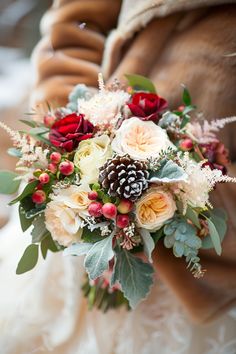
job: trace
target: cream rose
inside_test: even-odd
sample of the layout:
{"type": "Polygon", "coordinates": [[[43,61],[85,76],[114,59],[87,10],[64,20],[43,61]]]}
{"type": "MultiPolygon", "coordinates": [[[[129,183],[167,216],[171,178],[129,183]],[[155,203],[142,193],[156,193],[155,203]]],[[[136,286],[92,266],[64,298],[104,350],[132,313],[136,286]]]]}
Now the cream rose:
{"type": "Polygon", "coordinates": [[[118,155],[128,154],[134,159],[141,160],[145,160],[148,158],[158,156],[161,150],[165,150],[169,147],[176,148],[169,139],[165,130],[155,124],[151,121],[143,121],[136,117],[132,117],[132,118],[125,120],[119,129],[117,130],[116,135],[112,143],[112,148],[118,155]]]}
{"type": "Polygon", "coordinates": [[[83,219],[89,216],[88,211],[88,207],[91,202],[88,198],[88,193],[90,189],[88,185],[82,185],[78,186],[74,185],[69,186],[71,187],[65,189],[61,189],[59,194],[51,196],[52,201],[48,203],[47,207],[45,211],[45,222],[47,229],[51,232],[52,238],[60,244],[67,247],[72,243],[78,241],[82,234],[82,227],[83,219]]]}
{"type": "Polygon", "coordinates": [[[82,235],[82,231],[81,224],[82,220],[76,212],[72,209],[66,206],[63,202],[59,202],[55,200],[48,203],[47,207],[45,211],[45,223],[46,227],[51,234],[52,238],[56,241],[61,245],[67,247],[74,242],[78,241],[82,235]]]}
{"type": "Polygon", "coordinates": [[[98,137],[86,140],[81,142],[75,155],[74,160],[75,165],[79,168],[81,175],[81,181],[88,183],[93,183],[97,182],[99,173],[99,168],[105,163],[107,159],[111,157],[112,153],[110,142],[110,138],[106,135],[103,135],[98,137]]]}
{"type": "Polygon", "coordinates": [[[146,229],[151,231],[155,231],[159,229],[163,226],[164,222],[173,217],[176,209],[176,205],[171,193],[166,191],[161,187],[154,187],[149,189],[137,203],[136,206],[136,219],[138,226],[146,229]]]}

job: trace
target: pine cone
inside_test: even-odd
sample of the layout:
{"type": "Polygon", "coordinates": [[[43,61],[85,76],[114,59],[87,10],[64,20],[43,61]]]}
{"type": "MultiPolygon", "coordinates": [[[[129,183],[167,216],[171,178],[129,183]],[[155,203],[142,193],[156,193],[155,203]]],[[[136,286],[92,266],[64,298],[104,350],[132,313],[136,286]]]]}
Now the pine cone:
{"type": "Polygon", "coordinates": [[[100,168],[99,182],[103,188],[108,190],[108,194],[113,197],[117,197],[127,199],[133,201],[137,200],[148,187],[148,183],[147,181],[149,174],[146,164],[143,162],[131,159],[128,155],[124,156],[118,156],[107,161],[104,166],[100,168]]]}

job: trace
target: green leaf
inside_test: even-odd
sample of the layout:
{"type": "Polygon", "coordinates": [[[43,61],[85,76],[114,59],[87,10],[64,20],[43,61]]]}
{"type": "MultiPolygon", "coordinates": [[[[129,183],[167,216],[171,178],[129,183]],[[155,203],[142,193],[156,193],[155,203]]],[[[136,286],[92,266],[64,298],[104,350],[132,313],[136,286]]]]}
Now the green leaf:
{"type": "Polygon", "coordinates": [[[184,104],[187,106],[190,106],[191,104],[191,97],[189,92],[185,85],[182,85],[183,89],[182,99],[184,104]]]}
{"type": "Polygon", "coordinates": [[[20,204],[19,206],[19,210],[18,208],[20,221],[22,231],[24,232],[32,225],[33,219],[30,219],[26,217],[26,213],[24,209],[20,204]]]}
{"type": "Polygon", "coordinates": [[[108,237],[107,237],[101,241],[95,243],[89,251],[86,257],[84,262],[85,266],[85,268],[89,276],[89,278],[93,280],[102,275],[103,272],[108,269],[109,263],[109,261],[113,258],[114,254],[114,252],[112,246],[112,242],[114,234],[113,233],[108,237]]]}
{"type": "Polygon", "coordinates": [[[135,91],[147,91],[152,93],[156,93],[156,90],[154,84],[147,78],[143,76],[139,75],[137,75],[129,74],[124,76],[127,78],[129,85],[133,87],[135,91]]]}
{"type": "Polygon", "coordinates": [[[19,262],[16,270],[16,274],[22,274],[29,271],[33,269],[37,263],[38,259],[38,245],[32,244],[26,248],[26,249],[22,257],[19,262]]]}
{"type": "Polygon", "coordinates": [[[201,229],[201,227],[198,214],[192,207],[188,206],[187,209],[186,214],[186,218],[190,220],[194,225],[200,229],[201,229]]]}
{"type": "Polygon", "coordinates": [[[207,218],[205,215],[206,220],[208,224],[209,230],[209,234],[213,245],[215,250],[218,255],[221,255],[222,251],[220,235],[219,234],[214,223],[213,224],[213,219],[207,218]]]}
{"type": "Polygon", "coordinates": [[[36,126],[38,125],[37,122],[30,120],[26,120],[23,119],[19,121],[26,125],[32,128],[38,127],[36,126]]]}
{"type": "Polygon", "coordinates": [[[20,149],[14,148],[9,148],[7,151],[8,155],[19,158],[21,158],[22,154],[20,149]]]}
{"type": "Polygon", "coordinates": [[[26,197],[27,196],[33,193],[35,189],[38,184],[38,181],[34,181],[27,184],[27,185],[21,194],[15,199],[10,202],[9,205],[12,205],[20,201],[26,197]]]}
{"type": "Polygon", "coordinates": [[[104,238],[105,237],[101,236],[101,232],[100,229],[95,229],[92,231],[87,228],[84,228],[83,231],[82,238],[84,242],[89,243],[94,243],[103,240],[104,238]]]}
{"type": "Polygon", "coordinates": [[[37,135],[41,135],[45,134],[49,132],[49,129],[43,126],[39,127],[32,128],[29,132],[29,134],[37,135]]]}
{"type": "Polygon", "coordinates": [[[49,233],[49,232],[46,228],[45,221],[45,217],[44,213],[42,213],[38,215],[40,216],[35,217],[32,224],[33,224],[33,229],[31,233],[32,239],[32,243],[37,243],[42,241],[49,233]]]}
{"type": "Polygon", "coordinates": [[[156,245],[159,240],[164,236],[163,228],[160,229],[153,233],[151,233],[151,237],[153,238],[155,245],[156,245]]]}
{"type": "Polygon", "coordinates": [[[73,256],[78,256],[87,255],[87,254],[93,246],[93,244],[92,243],[78,242],[80,243],[75,243],[70,246],[63,251],[63,255],[66,256],[72,255],[73,256]]]}
{"type": "Polygon", "coordinates": [[[0,171],[0,193],[3,194],[12,194],[16,192],[17,192],[18,189],[20,184],[20,180],[15,180],[15,178],[19,175],[15,173],[10,171],[0,171]]]}
{"type": "Polygon", "coordinates": [[[159,170],[155,171],[152,171],[150,175],[150,182],[155,183],[170,183],[182,181],[186,181],[188,177],[184,170],[174,162],[172,160],[168,160],[165,164],[161,166],[159,170]]]}
{"type": "Polygon", "coordinates": [[[155,244],[153,239],[150,233],[146,229],[142,228],[139,230],[142,238],[144,247],[144,251],[146,255],[148,258],[149,262],[153,263],[152,262],[152,253],[155,247],[155,244]]]}
{"type": "MultiPolygon", "coordinates": [[[[226,234],[227,228],[227,216],[224,211],[225,210],[219,209],[213,209],[210,213],[208,212],[209,216],[210,214],[211,221],[214,225],[218,233],[220,240],[220,242],[222,242],[226,234]]],[[[213,245],[212,239],[210,235],[207,235],[202,241],[202,247],[205,249],[209,249],[214,248],[214,243],[213,245]]]]}
{"type": "Polygon", "coordinates": [[[154,270],[152,266],[148,263],[144,263],[141,259],[136,257],[129,252],[123,249],[116,252],[116,260],[112,276],[111,285],[112,286],[117,282],[119,282],[122,288],[125,297],[129,301],[131,308],[135,308],[139,302],[145,298],[148,294],[153,283],[153,276],[154,270]]]}
{"type": "Polygon", "coordinates": [[[56,245],[51,236],[49,232],[47,236],[47,237],[44,238],[41,243],[41,252],[44,259],[46,259],[47,254],[49,250],[52,252],[59,252],[60,250],[60,248],[56,245]]]}

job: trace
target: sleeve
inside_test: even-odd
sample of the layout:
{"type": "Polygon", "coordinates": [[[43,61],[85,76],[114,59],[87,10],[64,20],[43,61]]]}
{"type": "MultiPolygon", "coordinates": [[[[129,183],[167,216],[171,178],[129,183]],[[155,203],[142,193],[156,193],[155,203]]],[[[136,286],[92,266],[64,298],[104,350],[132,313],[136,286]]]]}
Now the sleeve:
{"type": "Polygon", "coordinates": [[[55,0],[52,7],[44,16],[41,22],[41,27],[42,39],[36,47],[33,53],[32,58],[34,68],[36,75],[35,87],[31,96],[31,107],[44,102],[48,102],[53,106],[64,105],[73,86],[79,83],[84,83],[89,86],[97,86],[97,76],[100,70],[106,36],[109,32],[116,24],[120,8],[120,0],[79,0],[75,1],[71,0],[55,0]]]}

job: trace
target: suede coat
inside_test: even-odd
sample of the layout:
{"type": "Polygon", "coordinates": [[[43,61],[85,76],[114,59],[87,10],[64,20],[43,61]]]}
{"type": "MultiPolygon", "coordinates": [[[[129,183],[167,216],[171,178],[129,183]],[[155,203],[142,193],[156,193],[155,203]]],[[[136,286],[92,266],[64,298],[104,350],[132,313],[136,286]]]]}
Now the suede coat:
{"type": "MultiPolygon", "coordinates": [[[[148,76],[153,80],[160,94],[167,98],[171,107],[179,106],[181,92],[180,83],[185,83],[188,87],[195,103],[209,119],[234,115],[236,111],[235,89],[236,85],[236,46],[235,42],[236,32],[235,24],[236,18],[236,8],[235,1],[206,0],[159,0],[155,1],[131,0],[88,0],[57,0],[43,18],[41,27],[43,38],[34,51],[33,60],[37,74],[37,80],[32,97],[32,104],[48,101],[53,105],[66,103],[68,94],[75,84],[82,82],[93,87],[97,87],[97,74],[102,71],[106,79],[111,80],[117,76],[122,82],[124,73],[137,73],[148,76]],[[86,22],[86,27],[78,26],[86,22]]],[[[202,266],[208,270],[203,278],[195,280],[186,268],[185,262],[172,256],[171,252],[158,244],[154,257],[157,274],[174,292],[194,321],[205,322],[212,320],[236,304],[236,185],[221,184],[214,193],[215,204],[225,208],[229,216],[229,225],[227,235],[223,243],[223,253],[221,257],[217,256],[214,251],[201,251],[202,266]]],[[[236,142],[234,136],[236,128],[233,124],[224,129],[222,137],[231,152],[232,159],[236,160],[236,142]]],[[[236,176],[236,168],[232,165],[229,172],[236,176]]]]}

